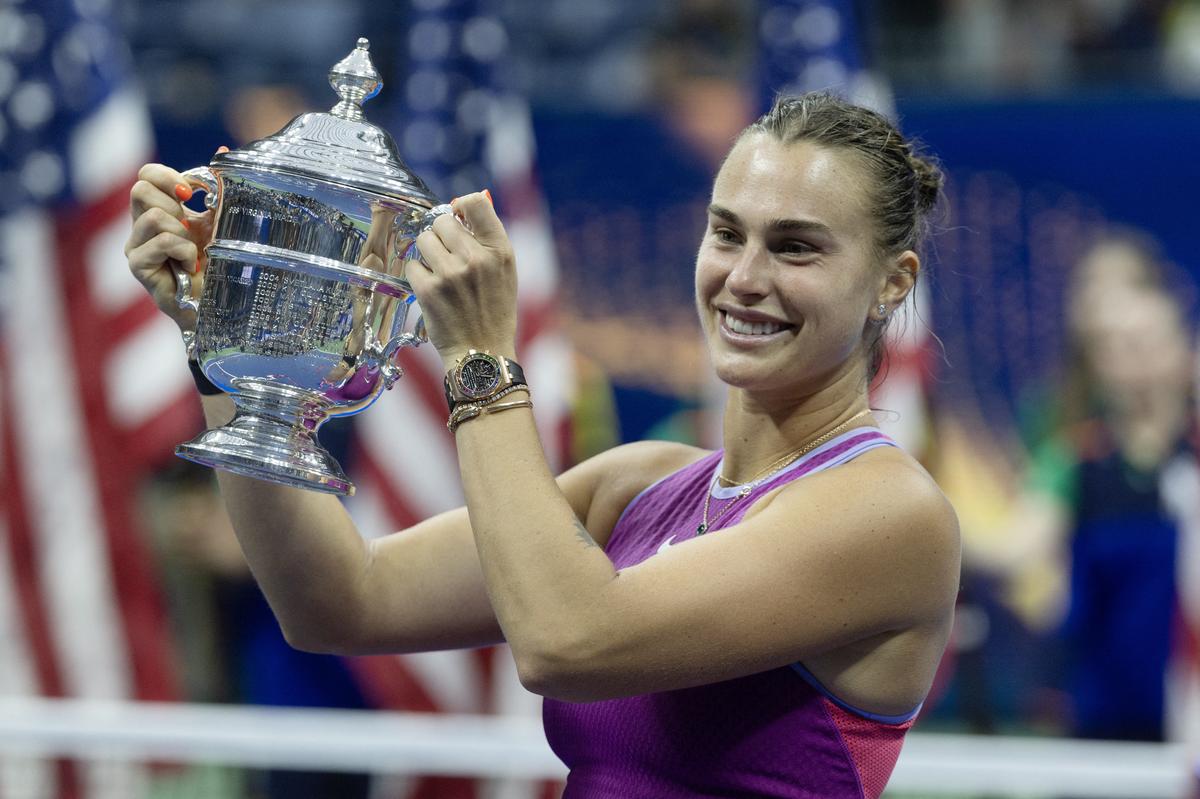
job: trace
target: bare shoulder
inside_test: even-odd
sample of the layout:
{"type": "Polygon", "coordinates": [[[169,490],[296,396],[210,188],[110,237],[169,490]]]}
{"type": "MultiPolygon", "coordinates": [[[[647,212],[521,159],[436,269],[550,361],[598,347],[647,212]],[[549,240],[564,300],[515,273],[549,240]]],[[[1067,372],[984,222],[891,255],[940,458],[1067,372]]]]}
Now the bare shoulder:
{"type": "Polygon", "coordinates": [[[960,534],[957,515],[953,507],[934,479],[916,459],[898,447],[882,447],[866,453],[840,468],[826,471],[825,476],[831,481],[839,481],[858,502],[868,517],[878,521],[880,531],[887,536],[894,536],[902,546],[931,558],[928,566],[948,569],[957,585],[960,553],[960,534]]]}
{"type": "Polygon", "coordinates": [[[864,580],[873,573],[880,578],[876,584],[881,586],[896,581],[909,587],[920,586],[925,599],[909,605],[914,609],[924,607],[926,617],[942,617],[952,606],[958,590],[961,550],[957,513],[934,480],[916,460],[899,448],[883,447],[863,454],[849,463],[791,482],[762,513],[782,521],[790,517],[824,521],[816,544],[837,560],[854,564],[854,571],[864,580]]]}
{"type": "Polygon", "coordinates": [[[959,534],[957,516],[951,504],[934,479],[916,459],[898,447],[882,447],[867,453],[846,464],[845,471],[829,470],[828,477],[840,479],[853,486],[865,501],[883,507],[895,508],[897,515],[920,525],[923,530],[935,531],[956,540],[959,534]]]}
{"type": "Polygon", "coordinates": [[[708,455],[711,451],[680,443],[663,441],[642,441],[619,446],[592,457],[563,474],[559,482],[576,512],[597,542],[603,546],[622,511],[636,496],[658,480],[708,455]]]}
{"type": "Polygon", "coordinates": [[[899,447],[887,446],[871,450],[842,465],[821,471],[806,478],[789,483],[778,498],[804,496],[805,501],[812,499],[811,493],[828,494],[833,487],[849,493],[855,502],[874,507],[892,506],[906,511],[927,514],[926,520],[949,524],[957,535],[957,520],[952,506],[933,478],[917,460],[899,447]]]}

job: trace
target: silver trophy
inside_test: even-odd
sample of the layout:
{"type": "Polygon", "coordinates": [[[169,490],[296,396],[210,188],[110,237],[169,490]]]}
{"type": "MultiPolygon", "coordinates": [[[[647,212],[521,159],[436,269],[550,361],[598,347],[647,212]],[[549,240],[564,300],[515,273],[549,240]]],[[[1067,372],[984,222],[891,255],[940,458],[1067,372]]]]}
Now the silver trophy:
{"type": "Polygon", "coordinates": [[[338,463],[317,441],[317,430],[327,418],[362,412],[403,374],[394,359],[401,347],[418,345],[426,338],[421,318],[408,325],[414,295],[404,277],[404,266],[417,256],[413,240],[439,214],[449,211],[402,162],[390,134],[364,120],[361,104],[383,86],[368,54],[369,41],[360,38],[354,51],[331,69],[329,80],[341,100],[327,113],[303,113],[278,133],[240,149],[215,155],[209,166],[184,172],[217,215],[200,297],[196,299],[188,274],[177,271],[179,305],[198,311],[196,330],[185,334],[185,345],[208,379],[231,395],[238,412],[233,420],[175,448],[179,456],[209,466],[297,487],[348,495],[355,489],[338,463]]]}

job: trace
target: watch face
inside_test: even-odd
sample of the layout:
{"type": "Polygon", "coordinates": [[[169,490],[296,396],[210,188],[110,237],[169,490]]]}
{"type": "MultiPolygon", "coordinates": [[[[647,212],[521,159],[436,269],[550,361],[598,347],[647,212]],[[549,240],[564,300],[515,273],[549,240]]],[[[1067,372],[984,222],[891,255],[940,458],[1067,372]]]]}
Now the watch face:
{"type": "Polygon", "coordinates": [[[465,359],[459,366],[457,380],[463,393],[469,397],[474,398],[484,397],[491,393],[499,386],[502,376],[501,368],[497,359],[489,355],[477,353],[465,359]]]}

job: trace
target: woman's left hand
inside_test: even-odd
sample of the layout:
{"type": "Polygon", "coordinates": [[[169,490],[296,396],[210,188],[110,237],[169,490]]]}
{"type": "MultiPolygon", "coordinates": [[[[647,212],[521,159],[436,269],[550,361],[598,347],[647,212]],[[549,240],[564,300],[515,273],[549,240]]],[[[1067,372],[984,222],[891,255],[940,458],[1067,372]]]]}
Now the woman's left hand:
{"type": "Polygon", "coordinates": [[[517,284],[514,254],[510,242],[487,194],[479,192],[455,199],[452,204],[455,213],[439,215],[430,229],[417,237],[416,244],[421,254],[421,261],[407,265],[406,275],[419,301],[431,343],[435,346],[448,369],[470,349],[483,350],[509,357],[515,356],[517,309],[517,284]]]}

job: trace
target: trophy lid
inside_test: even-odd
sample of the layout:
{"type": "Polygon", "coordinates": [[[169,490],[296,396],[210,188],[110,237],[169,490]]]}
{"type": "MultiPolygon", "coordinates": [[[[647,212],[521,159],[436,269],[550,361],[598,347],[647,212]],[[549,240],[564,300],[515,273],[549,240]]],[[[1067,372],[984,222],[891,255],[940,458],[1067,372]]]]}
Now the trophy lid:
{"type": "Polygon", "coordinates": [[[270,171],[289,172],[430,207],[439,202],[422,180],[410,171],[401,158],[391,134],[364,119],[361,104],[379,92],[383,83],[368,54],[369,43],[366,38],[359,38],[355,49],[330,70],[329,81],[341,100],[328,112],[305,113],[297,117],[276,134],[214,157],[213,165],[247,166],[270,171]]]}

